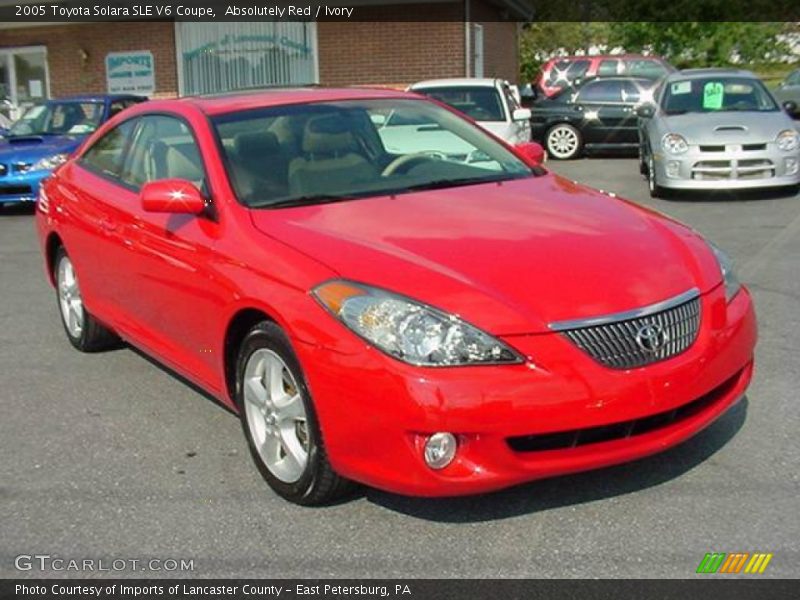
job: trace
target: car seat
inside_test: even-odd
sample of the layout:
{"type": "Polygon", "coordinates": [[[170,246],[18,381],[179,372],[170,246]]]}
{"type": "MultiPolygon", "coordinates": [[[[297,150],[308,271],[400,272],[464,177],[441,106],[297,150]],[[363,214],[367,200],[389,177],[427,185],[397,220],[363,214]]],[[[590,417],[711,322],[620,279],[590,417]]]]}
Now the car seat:
{"type": "Polygon", "coordinates": [[[293,159],[289,166],[289,188],[292,195],[303,196],[330,192],[337,193],[350,189],[354,183],[370,181],[378,178],[379,170],[358,152],[357,144],[352,132],[348,129],[347,121],[339,115],[322,115],[309,118],[305,126],[302,141],[303,156],[293,159]]]}
{"type": "Polygon", "coordinates": [[[239,193],[247,199],[255,199],[262,196],[273,197],[280,197],[285,196],[288,190],[288,159],[275,134],[267,131],[238,133],[234,138],[234,151],[238,160],[233,161],[234,177],[239,193]]]}

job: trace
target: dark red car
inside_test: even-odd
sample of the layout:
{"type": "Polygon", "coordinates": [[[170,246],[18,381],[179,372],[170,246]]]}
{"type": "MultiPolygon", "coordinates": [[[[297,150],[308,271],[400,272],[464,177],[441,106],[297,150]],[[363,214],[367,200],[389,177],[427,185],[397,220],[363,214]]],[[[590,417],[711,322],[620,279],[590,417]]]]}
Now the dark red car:
{"type": "Polygon", "coordinates": [[[560,178],[537,166],[542,148],[529,144],[513,149],[437,101],[395,91],[306,89],[154,102],[129,109],[103,127],[42,186],[36,221],[46,265],[69,341],[81,351],[97,351],[122,338],[193,381],[239,413],[254,460],[272,488],[287,499],[306,505],[330,501],[355,481],[401,493],[436,496],[474,493],[647,456],[685,440],[714,421],[743,395],[752,376],[756,323],[749,292],[736,281],[727,257],[691,229],[658,214],[560,178]]]}
{"type": "Polygon", "coordinates": [[[607,55],[568,56],[551,58],[543,66],[539,75],[534,83],[537,90],[546,97],[554,96],[563,90],[585,80],[597,77],[610,77],[627,76],[657,80],[676,69],[660,57],[634,54],[607,55]]]}

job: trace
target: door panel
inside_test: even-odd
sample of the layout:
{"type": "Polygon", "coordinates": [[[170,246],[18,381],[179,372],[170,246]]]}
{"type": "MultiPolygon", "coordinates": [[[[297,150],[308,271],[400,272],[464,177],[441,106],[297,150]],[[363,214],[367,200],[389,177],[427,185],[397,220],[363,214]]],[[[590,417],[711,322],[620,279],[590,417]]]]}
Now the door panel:
{"type": "MultiPolygon", "coordinates": [[[[220,224],[209,215],[146,213],[137,199],[132,210],[132,218],[125,232],[134,260],[129,278],[134,289],[126,307],[142,327],[142,341],[155,352],[212,389],[219,389],[218,373],[219,355],[210,325],[215,322],[224,304],[225,292],[216,277],[214,247],[220,235],[220,224]]],[[[191,181],[201,188],[205,187],[202,163],[196,143],[187,125],[175,118],[163,116],[147,116],[142,118],[123,171],[123,180],[137,187],[156,179],[178,178],[191,181]]]]}
{"type": "Polygon", "coordinates": [[[121,319],[120,303],[125,297],[125,272],[128,256],[123,235],[124,225],[131,215],[120,209],[133,201],[132,193],[119,184],[117,177],[135,124],[135,119],[120,124],[94,143],[77,162],[65,166],[58,180],[59,195],[62,200],[59,209],[68,214],[61,231],[67,251],[71,256],[76,269],[87,308],[100,319],[110,323],[121,319]]]}
{"type": "Polygon", "coordinates": [[[583,114],[583,130],[585,143],[592,144],[611,144],[618,143],[624,139],[620,129],[631,114],[630,106],[623,104],[622,99],[622,82],[618,80],[595,80],[584,85],[580,90],[575,100],[583,114]]]}

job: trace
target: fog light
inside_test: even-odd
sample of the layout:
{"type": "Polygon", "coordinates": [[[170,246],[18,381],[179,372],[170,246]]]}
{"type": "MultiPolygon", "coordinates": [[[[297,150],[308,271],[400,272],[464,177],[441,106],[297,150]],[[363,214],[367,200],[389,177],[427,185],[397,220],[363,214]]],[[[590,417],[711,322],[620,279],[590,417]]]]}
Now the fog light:
{"type": "Polygon", "coordinates": [[[666,173],[668,177],[675,178],[679,176],[680,162],[678,161],[668,161],[666,168],[666,173]]]}
{"type": "Polygon", "coordinates": [[[453,434],[445,432],[441,432],[431,435],[425,443],[424,454],[425,461],[428,466],[433,469],[441,469],[447,466],[452,461],[455,456],[457,445],[457,440],[453,434]]]}
{"type": "Polygon", "coordinates": [[[784,159],[785,170],[785,174],[790,175],[794,174],[798,172],[798,159],[793,157],[788,157],[784,159]]]}

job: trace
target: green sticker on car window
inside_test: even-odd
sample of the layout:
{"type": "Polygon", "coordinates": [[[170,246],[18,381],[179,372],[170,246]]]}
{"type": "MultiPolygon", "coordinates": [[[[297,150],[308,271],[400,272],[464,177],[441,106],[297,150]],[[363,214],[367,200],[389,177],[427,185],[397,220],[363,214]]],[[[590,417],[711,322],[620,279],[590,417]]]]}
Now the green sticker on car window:
{"type": "Polygon", "coordinates": [[[722,83],[718,82],[709,82],[704,85],[703,102],[703,108],[707,110],[718,110],[722,108],[724,96],[724,87],[722,83]]]}

